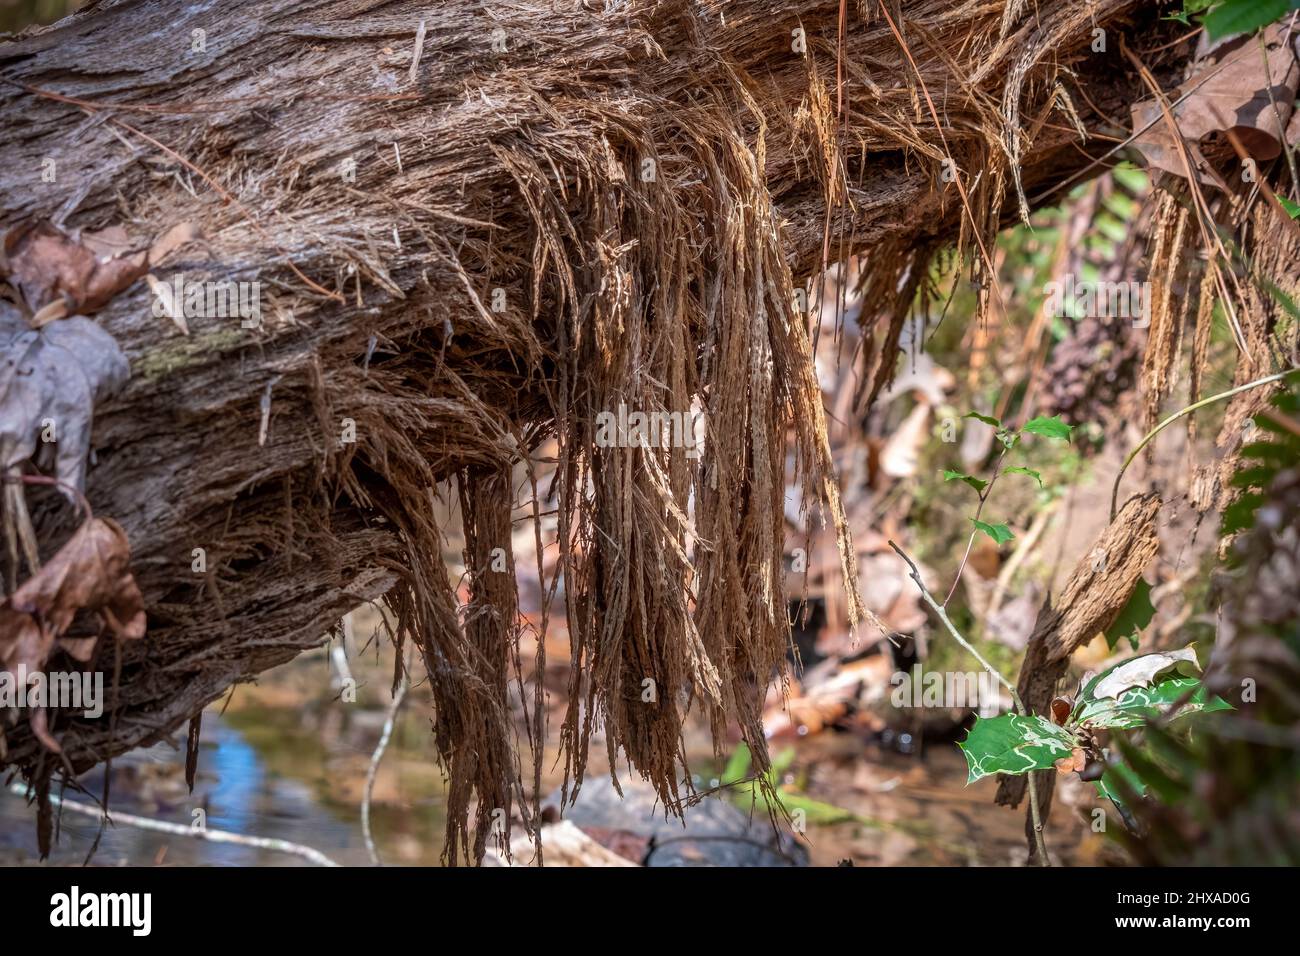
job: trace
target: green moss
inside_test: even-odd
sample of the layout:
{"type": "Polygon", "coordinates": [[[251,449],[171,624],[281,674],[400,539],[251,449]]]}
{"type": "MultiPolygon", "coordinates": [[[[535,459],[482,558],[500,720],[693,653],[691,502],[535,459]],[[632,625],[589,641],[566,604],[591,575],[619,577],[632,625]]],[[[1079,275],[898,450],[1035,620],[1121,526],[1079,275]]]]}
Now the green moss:
{"type": "Polygon", "coordinates": [[[132,370],[134,375],[147,381],[153,381],[183,369],[209,360],[217,354],[247,343],[245,330],[236,325],[216,328],[205,332],[166,341],[144,355],[135,362],[132,370]]]}

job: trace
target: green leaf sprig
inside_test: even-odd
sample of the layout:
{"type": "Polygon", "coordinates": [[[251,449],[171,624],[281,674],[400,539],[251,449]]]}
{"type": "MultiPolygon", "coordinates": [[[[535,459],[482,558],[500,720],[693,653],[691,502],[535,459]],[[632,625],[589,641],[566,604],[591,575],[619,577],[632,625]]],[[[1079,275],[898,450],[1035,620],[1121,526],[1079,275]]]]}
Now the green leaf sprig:
{"type": "Polygon", "coordinates": [[[973,526],[958,572],[943,603],[945,607],[954,594],[968,560],[976,536],[981,532],[1000,546],[1016,537],[1006,523],[989,522],[982,520],[984,507],[994,485],[1002,475],[1015,474],[1026,476],[1036,481],[1041,489],[1044,485],[1041,474],[1033,469],[1020,465],[1003,468],[1002,464],[1007,455],[1019,446],[1023,437],[1027,434],[1069,442],[1072,436],[1073,426],[1067,424],[1058,416],[1041,416],[1033,418],[1018,430],[1009,429],[998,418],[971,411],[962,417],[979,421],[995,429],[995,436],[1002,446],[991,477],[986,479],[951,469],[943,469],[942,474],[945,481],[959,481],[971,487],[980,497],[975,516],[970,519],[973,526]]]}

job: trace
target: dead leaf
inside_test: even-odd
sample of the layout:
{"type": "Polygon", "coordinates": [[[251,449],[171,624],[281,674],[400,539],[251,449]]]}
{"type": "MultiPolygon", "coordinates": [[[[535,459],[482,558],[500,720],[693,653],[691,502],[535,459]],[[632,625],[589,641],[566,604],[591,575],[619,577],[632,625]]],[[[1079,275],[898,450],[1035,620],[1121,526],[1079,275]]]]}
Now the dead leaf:
{"type": "Polygon", "coordinates": [[[81,239],[83,244],[99,259],[108,259],[121,256],[132,251],[133,245],[129,236],[122,226],[116,225],[101,231],[83,233],[81,239]]]}
{"type": "MultiPolygon", "coordinates": [[[[101,308],[117,293],[142,276],[149,265],[146,252],[101,259],[85,242],[76,242],[48,222],[26,223],[9,231],[3,242],[9,282],[19,291],[31,312],[36,313],[52,302],[64,301],[70,314],[87,314],[101,308]]],[[[100,233],[99,249],[111,248],[112,237],[105,241],[100,233]]]]}
{"type": "Polygon", "coordinates": [[[112,336],[92,321],[80,316],[54,321],[38,329],[31,329],[15,308],[0,300],[0,467],[6,468],[31,458],[39,449],[52,451],[57,480],[77,490],[83,490],[95,404],[117,391],[129,378],[129,363],[112,336]],[[37,442],[41,437],[52,437],[52,442],[37,442]]]}
{"type": "Polygon", "coordinates": [[[152,245],[148,253],[148,266],[153,267],[159,265],[173,253],[189,243],[201,238],[201,232],[195,224],[190,222],[183,222],[172,227],[157,240],[152,245]]]}
{"type": "MultiPolygon", "coordinates": [[[[1230,129],[1253,159],[1262,163],[1279,156],[1300,82],[1300,66],[1290,45],[1285,40],[1283,24],[1277,24],[1262,34],[1268,57],[1253,36],[1216,47],[1203,55],[1190,78],[1167,96],[1171,106],[1186,94],[1186,99],[1171,110],[1197,170],[1197,178],[1207,185],[1220,185],[1221,179],[1213,167],[1236,156],[1224,134],[1230,129]]],[[[1133,141],[1150,166],[1186,178],[1186,171],[1159,102],[1153,98],[1132,106],[1133,129],[1138,130],[1151,126],[1133,141]]]]}
{"type": "Polygon", "coordinates": [[[1063,775],[1076,771],[1082,771],[1086,765],[1087,761],[1085,753],[1083,749],[1079,747],[1075,747],[1072,751],[1070,756],[1061,758],[1055,761],[1054,765],[1059,773],[1063,775]]]}
{"type": "MultiPolygon", "coordinates": [[[[84,522],[52,559],[0,604],[0,664],[12,673],[23,665],[28,673],[42,672],[56,644],[82,663],[90,660],[94,644],[93,639],[64,637],[78,611],[85,610],[97,614],[109,631],[119,639],[136,640],[145,636],[146,620],[142,595],[129,569],[129,543],[123,529],[109,518],[95,518],[84,522]]],[[[58,743],[48,734],[43,708],[31,713],[32,730],[52,751],[59,752],[58,743]]]]}
{"type": "Polygon", "coordinates": [[[859,585],[867,606],[880,617],[892,631],[908,635],[928,622],[928,616],[921,604],[919,593],[909,577],[907,565],[891,551],[887,553],[879,552],[859,559],[859,585]]]}
{"type": "Polygon", "coordinates": [[[1174,668],[1189,676],[1200,671],[1194,648],[1190,646],[1179,650],[1141,655],[1118,666],[1103,678],[1092,690],[1095,699],[1116,698],[1129,688],[1149,686],[1159,674],[1174,668]]]}
{"type": "Polygon", "coordinates": [[[101,231],[83,233],[78,242],[48,222],[28,222],[12,229],[5,236],[0,257],[0,271],[21,295],[31,313],[43,314],[44,322],[74,314],[89,314],[103,307],[116,295],[183,246],[202,237],[199,230],[192,222],[183,222],[172,227],[156,240],[148,250],[139,249],[121,226],[113,226],[101,231]],[[57,302],[62,304],[63,312],[52,311],[57,302]]]}

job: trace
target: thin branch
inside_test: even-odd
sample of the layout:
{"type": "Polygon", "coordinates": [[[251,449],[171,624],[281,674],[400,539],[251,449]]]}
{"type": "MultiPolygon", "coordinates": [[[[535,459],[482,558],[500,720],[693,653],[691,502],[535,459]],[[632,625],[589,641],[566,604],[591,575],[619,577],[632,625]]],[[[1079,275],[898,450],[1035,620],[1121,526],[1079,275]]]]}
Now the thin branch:
{"type": "MultiPolygon", "coordinates": [[[[891,539],[888,544],[910,567],[909,575],[916,584],[924,600],[935,612],[953,638],[982,665],[985,670],[1002,684],[1010,693],[1017,712],[1022,716],[1029,715],[1016,688],[963,637],[949,618],[944,607],[937,602],[926,587],[915,562],[891,539]]],[[[1043,826],[1040,816],[1034,770],[1027,774],[1030,803],[1030,811],[1038,859],[1041,866],[1051,866],[1043,834],[1043,826]]]]}
{"type": "MultiPolygon", "coordinates": [[[[1001,473],[1000,466],[1008,450],[1005,444],[995,464],[994,472],[988,484],[979,494],[979,502],[973,521],[978,522],[981,517],[987,499],[1001,473]]],[[[977,524],[970,534],[964,554],[951,587],[943,602],[944,608],[949,603],[954,595],[960,581],[972,550],[975,537],[980,532],[977,524]]]]}
{"type": "Polygon", "coordinates": [[[404,672],[401,683],[390,705],[380,738],[369,764],[361,812],[363,834],[367,850],[374,865],[383,866],[374,843],[370,819],[370,810],[374,785],[380,763],[386,750],[393,732],[397,714],[406,696],[409,684],[404,672]]]}
{"type": "MultiPolygon", "coordinates": [[[[104,813],[100,808],[85,805],[50,793],[48,800],[56,807],[84,815],[105,818],[112,824],[122,824],[140,829],[212,842],[225,843],[292,854],[301,857],[321,866],[336,867],[341,865],[316,849],[281,839],[251,836],[215,829],[201,828],[155,820],[150,818],[119,812],[104,813]]],[[[29,795],[26,787],[20,783],[15,783],[7,787],[10,793],[27,799],[29,795]]]]}
{"type": "Polygon", "coordinates": [[[1200,400],[1179,410],[1163,420],[1143,438],[1127,457],[1117,475],[1113,486],[1109,521],[1114,522],[1117,510],[1117,498],[1121,480],[1126,470],[1141,451],[1165,428],[1180,418],[1212,403],[1228,398],[1256,387],[1278,381],[1291,374],[1300,371],[1299,367],[1268,376],[1200,400]]]}

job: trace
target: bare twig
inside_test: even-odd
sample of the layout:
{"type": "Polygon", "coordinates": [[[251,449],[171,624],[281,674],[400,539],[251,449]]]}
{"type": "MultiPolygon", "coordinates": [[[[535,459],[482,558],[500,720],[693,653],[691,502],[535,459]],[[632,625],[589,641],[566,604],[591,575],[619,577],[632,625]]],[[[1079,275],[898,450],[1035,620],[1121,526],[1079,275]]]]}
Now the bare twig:
{"type": "Polygon", "coordinates": [[[1116,515],[1118,490],[1125,471],[1141,451],[1165,428],[1180,418],[1210,404],[1260,386],[1279,381],[1285,377],[1300,370],[1297,368],[1270,375],[1203,399],[1183,408],[1164,419],[1142,439],[1126,458],[1117,475],[1113,486],[1110,513],[1110,522],[1114,521],[1116,515]]]}
{"type": "MultiPolygon", "coordinates": [[[[121,812],[113,812],[106,814],[97,807],[92,807],[63,798],[51,793],[48,798],[52,805],[75,813],[102,818],[106,816],[109,823],[122,824],[140,829],[212,842],[225,843],[292,854],[301,857],[321,866],[336,867],[340,865],[316,849],[281,839],[251,836],[221,830],[194,827],[155,820],[150,818],[121,812]]],[[[9,786],[9,793],[25,798],[29,797],[27,788],[22,784],[16,783],[9,786]]]]}
{"type": "MultiPolygon", "coordinates": [[[[981,517],[986,502],[997,480],[1001,473],[1000,468],[1008,449],[1005,444],[995,464],[994,472],[989,482],[979,494],[979,502],[973,521],[978,522],[981,517]]],[[[951,587],[943,602],[944,608],[950,602],[955,593],[969,559],[975,538],[979,531],[977,523],[970,534],[964,554],[951,587]]]]}
{"type": "Polygon", "coordinates": [[[380,738],[372,757],[367,773],[365,790],[361,810],[362,826],[365,843],[372,862],[377,866],[383,866],[373,839],[370,818],[370,810],[374,785],[379,766],[392,735],[397,714],[406,696],[409,684],[404,674],[400,685],[390,705],[380,738]]]}
{"type": "MultiPolygon", "coordinates": [[[[915,562],[891,539],[888,544],[910,567],[909,575],[916,584],[924,600],[935,612],[953,638],[982,665],[985,670],[1005,687],[1010,693],[1017,712],[1022,716],[1028,715],[1017,689],[963,637],[949,618],[943,605],[939,604],[926,587],[915,562]]],[[[1030,798],[1030,809],[1038,859],[1041,866],[1051,866],[1043,834],[1043,825],[1040,818],[1036,783],[1034,777],[1034,772],[1030,771],[1026,776],[1030,798]]]]}

